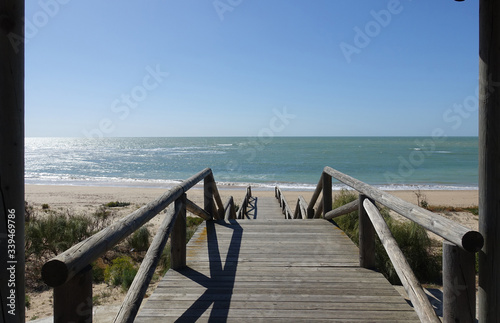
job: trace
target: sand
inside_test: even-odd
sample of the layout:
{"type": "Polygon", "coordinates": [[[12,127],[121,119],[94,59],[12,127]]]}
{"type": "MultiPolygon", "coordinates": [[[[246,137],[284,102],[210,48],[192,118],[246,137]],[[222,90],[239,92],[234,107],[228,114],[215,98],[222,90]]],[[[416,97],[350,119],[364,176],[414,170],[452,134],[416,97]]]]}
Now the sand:
{"type": "MultiPolygon", "coordinates": [[[[39,214],[43,214],[42,209],[42,204],[48,204],[50,209],[64,211],[69,210],[71,214],[91,214],[102,205],[112,201],[129,202],[131,206],[119,208],[113,208],[114,216],[118,218],[123,217],[166,192],[167,189],[131,187],[100,187],[78,186],[40,185],[26,185],[26,199],[35,209],[39,214]]],[[[441,205],[459,207],[478,205],[478,191],[420,191],[421,199],[425,198],[429,205],[441,205]]],[[[41,293],[29,293],[31,301],[31,306],[26,312],[26,321],[36,318],[42,318],[52,315],[52,291],[48,291],[41,293]]],[[[99,296],[101,305],[112,306],[118,306],[122,302],[125,295],[120,288],[111,288],[105,284],[94,285],[94,295],[99,296]]],[[[468,213],[454,212],[442,214],[474,230],[478,230],[478,217],[468,213]]],[[[246,189],[229,186],[218,188],[224,204],[229,196],[233,196],[237,204],[241,204],[246,189]]],[[[309,201],[313,193],[312,191],[301,192],[297,191],[284,191],[285,196],[293,211],[299,194],[309,201]]],[[[390,191],[390,193],[412,203],[417,203],[417,196],[415,191],[390,191]]],[[[189,199],[201,206],[203,205],[203,190],[199,188],[192,188],[187,194],[189,199]]],[[[148,223],[153,233],[159,225],[164,215],[164,212],[148,223]]],[[[259,197],[274,196],[274,191],[253,189],[253,195],[259,197]]]]}

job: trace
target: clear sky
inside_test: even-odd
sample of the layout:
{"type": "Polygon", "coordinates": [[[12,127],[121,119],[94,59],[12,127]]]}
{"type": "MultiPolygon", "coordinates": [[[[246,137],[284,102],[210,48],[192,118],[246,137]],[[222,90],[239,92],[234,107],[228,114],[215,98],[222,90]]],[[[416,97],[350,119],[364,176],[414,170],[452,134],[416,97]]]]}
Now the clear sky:
{"type": "Polygon", "coordinates": [[[428,0],[344,0],[187,0],[109,1],[42,0],[26,2],[26,136],[116,136],[386,136],[477,135],[478,39],[478,1],[428,0]]]}

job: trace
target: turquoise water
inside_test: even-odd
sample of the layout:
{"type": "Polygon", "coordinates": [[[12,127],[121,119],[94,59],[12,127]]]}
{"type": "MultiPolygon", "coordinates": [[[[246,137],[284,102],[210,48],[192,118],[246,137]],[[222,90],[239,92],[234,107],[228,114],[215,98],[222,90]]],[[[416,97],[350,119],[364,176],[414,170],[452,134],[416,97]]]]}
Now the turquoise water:
{"type": "Polygon", "coordinates": [[[478,185],[478,139],[473,137],[452,137],[435,139],[428,137],[259,137],[252,138],[237,137],[205,138],[109,138],[99,139],[77,138],[26,138],[26,182],[30,184],[59,184],[167,187],[192,175],[206,167],[212,168],[216,181],[231,185],[245,185],[250,183],[265,189],[277,184],[290,189],[313,189],[317,183],[324,166],[329,166],[365,182],[388,189],[476,189],[478,185]]]}

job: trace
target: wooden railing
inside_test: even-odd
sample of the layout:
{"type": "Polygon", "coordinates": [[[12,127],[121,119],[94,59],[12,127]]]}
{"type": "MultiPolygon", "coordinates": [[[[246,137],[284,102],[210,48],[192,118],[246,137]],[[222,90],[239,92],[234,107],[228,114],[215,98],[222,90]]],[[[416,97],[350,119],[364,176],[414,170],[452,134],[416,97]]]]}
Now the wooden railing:
{"type": "Polygon", "coordinates": [[[246,190],[246,193],[244,197],[240,207],[238,211],[237,218],[238,219],[244,219],[248,214],[248,207],[250,202],[251,196],[252,198],[251,188],[249,185],[246,190]]]}
{"type": "Polygon", "coordinates": [[[280,206],[282,210],[282,212],[285,216],[286,219],[291,219],[295,218],[293,213],[292,213],[290,208],[282,192],[279,187],[276,187],[275,190],[275,195],[276,197],[279,201],[280,206]]]}
{"type": "Polygon", "coordinates": [[[90,264],[131,234],[171,204],[175,205],[174,210],[168,213],[153,240],[117,315],[114,322],[133,322],[147,289],[166,243],[171,233],[171,267],[175,269],[180,268],[186,265],[186,209],[205,219],[221,219],[225,216],[235,218],[234,205],[232,197],[228,200],[224,208],[211,169],[207,168],[168,191],[163,195],[94,235],[74,246],[45,263],[42,269],[42,278],[49,286],[54,287],[54,322],[92,322],[92,274],[90,264]],[[204,209],[200,208],[186,197],[186,192],[202,180],[204,181],[204,209]]]}
{"type": "MultiPolygon", "coordinates": [[[[380,214],[375,203],[385,206],[446,240],[443,244],[443,316],[444,322],[475,322],[475,255],[483,246],[484,240],[481,234],[446,218],[403,200],[360,181],[329,167],[325,167],[309,204],[305,203],[303,198],[299,197],[293,218],[322,218],[330,220],[336,217],[358,210],[359,214],[359,237],[360,267],[375,269],[375,232],[378,235],[418,315],[422,322],[440,322],[426,295],[393,237],[384,219],[380,214]],[[359,199],[336,209],[332,211],[332,177],[360,193],[359,199]]],[[[280,205],[287,205],[282,211],[288,219],[291,213],[280,189],[276,187],[276,196],[280,201],[280,205]]]]}

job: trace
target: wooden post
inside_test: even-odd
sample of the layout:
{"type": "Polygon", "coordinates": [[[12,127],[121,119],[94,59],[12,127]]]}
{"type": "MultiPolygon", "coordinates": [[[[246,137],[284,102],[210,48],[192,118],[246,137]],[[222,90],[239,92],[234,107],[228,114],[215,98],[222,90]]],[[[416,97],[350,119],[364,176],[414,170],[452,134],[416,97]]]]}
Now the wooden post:
{"type": "Polygon", "coordinates": [[[234,203],[234,200],[232,196],[231,195],[228,199],[224,208],[224,219],[227,220],[231,220],[236,219],[236,215],[234,203]]]}
{"type": "Polygon", "coordinates": [[[468,322],[475,322],[476,305],[475,288],[475,254],[468,252],[449,242],[443,241],[443,323],[468,322]]]}
{"type": "Polygon", "coordinates": [[[331,176],[327,174],[323,174],[323,217],[324,217],[326,213],[332,210],[332,178],[331,176]]]}
{"type": "Polygon", "coordinates": [[[186,266],[186,200],[186,195],[185,192],[182,196],[175,201],[175,213],[178,214],[175,222],[172,234],[171,241],[171,268],[175,270],[176,269],[180,269],[186,266]]]}
{"type": "Polygon", "coordinates": [[[479,51],[479,151],[479,231],[483,235],[485,242],[479,257],[479,286],[478,297],[479,301],[478,316],[480,322],[496,322],[500,316],[500,247],[500,184],[500,89],[499,85],[500,79],[500,2],[491,0],[480,0],[479,27],[480,32],[479,51]]]}
{"type": "Polygon", "coordinates": [[[366,195],[360,194],[359,195],[358,213],[359,221],[359,254],[360,266],[364,268],[371,269],[376,269],[375,256],[375,230],[371,221],[363,205],[364,200],[367,199],[366,195]]]}
{"type": "Polygon", "coordinates": [[[0,149],[1,153],[0,162],[0,261],[2,269],[0,273],[0,302],[2,317],[9,322],[25,322],[25,301],[24,262],[25,256],[24,247],[24,215],[24,116],[24,12],[25,4],[24,0],[1,0],[0,5],[0,58],[0,149]],[[15,286],[9,286],[8,282],[14,282],[15,286]]]}
{"type": "Polygon", "coordinates": [[[204,210],[214,218],[217,219],[218,215],[215,209],[214,198],[213,186],[214,184],[213,183],[208,176],[204,178],[204,210]]]}
{"type": "Polygon", "coordinates": [[[311,199],[308,206],[307,213],[307,218],[311,219],[315,217],[315,214],[314,207],[319,196],[322,191],[323,187],[323,178],[324,174],[322,172],[322,174],[311,199]]]}
{"type": "Polygon", "coordinates": [[[60,286],[54,288],[54,323],[65,323],[69,322],[88,323],[92,323],[92,267],[89,265],[82,271],[77,274],[67,282],[60,286]]]}

